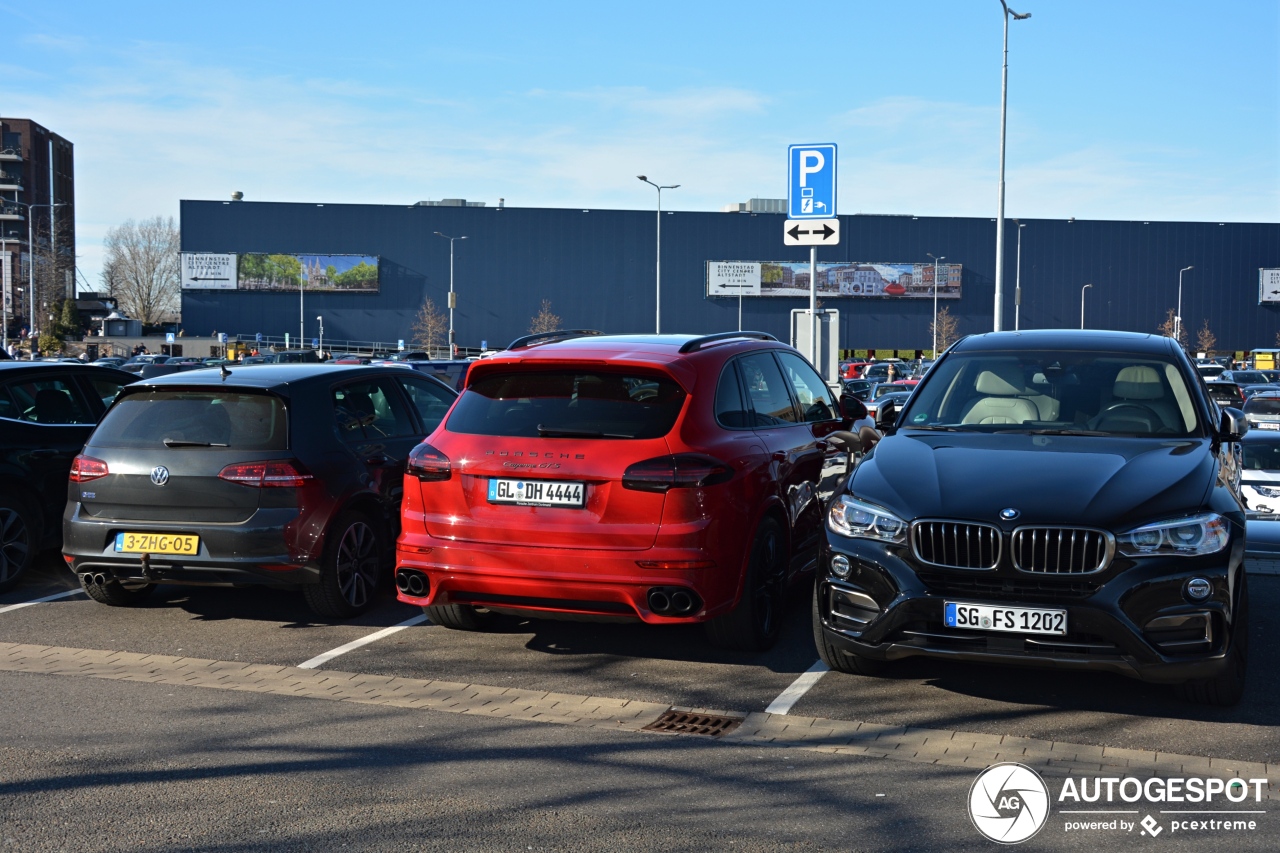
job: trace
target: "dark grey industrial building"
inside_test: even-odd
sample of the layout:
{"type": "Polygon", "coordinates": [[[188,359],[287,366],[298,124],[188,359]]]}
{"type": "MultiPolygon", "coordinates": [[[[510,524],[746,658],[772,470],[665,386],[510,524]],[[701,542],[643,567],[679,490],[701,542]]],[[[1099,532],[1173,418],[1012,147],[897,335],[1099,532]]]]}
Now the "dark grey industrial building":
{"type": "MultiPolygon", "coordinates": [[[[447,307],[450,244],[433,232],[469,237],[455,244],[456,340],[461,347],[500,346],[525,332],[544,298],[568,328],[594,328],[609,332],[654,331],[655,212],[610,210],[182,201],[181,238],[184,252],[361,254],[380,256],[380,290],[377,294],[333,293],[307,294],[304,314],[308,339],[317,333],[316,315],[323,316],[326,341],[409,339],[412,318],[426,296],[447,307]]],[[[1280,224],[1023,220],[1020,328],[1074,328],[1080,325],[1081,287],[1090,282],[1085,317],[1088,327],[1154,332],[1177,301],[1179,268],[1195,266],[1184,278],[1182,318],[1194,348],[1196,332],[1206,319],[1222,351],[1276,346],[1280,303],[1259,304],[1259,268],[1280,267],[1280,224]]],[[[738,328],[738,300],[706,297],[707,261],[807,261],[808,250],[782,247],[783,215],[759,213],[670,212],[662,215],[662,331],[707,333],[738,328]]],[[[929,263],[929,252],[963,265],[962,299],[941,302],[958,318],[960,335],[992,329],[995,256],[995,219],[855,215],[841,217],[842,243],[819,251],[820,262],[929,263]]],[[[182,320],[187,334],[297,334],[300,313],[297,293],[189,291],[183,293],[182,320]]],[[[929,349],[932,303],[930,299],[824,298],[824,307],[840,310],[841,348],[929,349]]],[[[807,307],[807,300],[777,297],[744,299],[742,326],[788,337],[790,309],[807,307]]],[[[1008,224],[1004,326],[1014,328],[1017,227],[1008,224]]]]}

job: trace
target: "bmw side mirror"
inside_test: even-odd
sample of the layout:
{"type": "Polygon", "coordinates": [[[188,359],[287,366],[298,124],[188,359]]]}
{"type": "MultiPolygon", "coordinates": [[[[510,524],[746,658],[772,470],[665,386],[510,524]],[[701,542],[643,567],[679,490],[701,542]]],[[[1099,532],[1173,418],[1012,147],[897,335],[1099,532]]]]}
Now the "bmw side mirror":
{"type": "Polygon", "coordinates": [[[1249,428],[1248,420],[1242,411],[1233,407],[1227,407],[1222,410],[1219,432],[1220,439],[1227,442],[1239,441],[1247,432],[1249,428]]]}
{"type": "Polygon", "coordinates": [[[846,393],[840,397],[839,402],[843,418],[850,421],[855,421],[863,419],[868,416],[868,411],[864,403],[854,395],[846,393]]]}

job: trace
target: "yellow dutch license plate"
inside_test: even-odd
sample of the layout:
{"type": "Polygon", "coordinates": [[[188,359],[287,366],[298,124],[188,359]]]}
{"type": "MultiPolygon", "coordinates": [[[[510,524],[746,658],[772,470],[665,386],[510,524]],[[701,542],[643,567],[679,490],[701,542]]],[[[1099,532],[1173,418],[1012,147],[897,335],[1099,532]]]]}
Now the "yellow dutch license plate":
{"type": "Polygon", "coordinates": [[[185,555],[192,556],[198,553],[199,537],[194,535],[184,535],[134,532],[121,532],[116,535],[114,551],[122,553],[139,553],[185,555]]]}

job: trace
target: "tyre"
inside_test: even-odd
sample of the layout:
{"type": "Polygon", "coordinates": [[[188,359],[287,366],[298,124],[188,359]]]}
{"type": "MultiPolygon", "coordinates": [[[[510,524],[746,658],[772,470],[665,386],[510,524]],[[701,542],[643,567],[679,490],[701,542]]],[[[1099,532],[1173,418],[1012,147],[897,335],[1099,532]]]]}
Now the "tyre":
{"type": "Polygon", "coordinates": [[[381,576],[385,546],[375,524],[362,512],[347,512],[340,516],[327,532],[318,583],[303,588],[305,600],[314,613],[325,618],[346,618],[363,611],[371,604],[381,576]]]}
{"type": "Polygon", "coordinates": [[[1249,639],[1248,594],[1246,575],[1242,569],[1236,617],[1232,633],[1232,647],[1224,670],[1213,678],[1197,679],[1176,685],[1175,689],[1180,698],[1196,704],[1226,707],[1236,705],[1242,697],[1246,681],[1249,639]]]}
{"type": "Polygon", "coordinates": [[[431,622],[446,628],[467,631],[479,631],[484,629],[487,621],[475,606],[455,604],[423,606],[423,611],[431,622]]]}
{"type": "Polygon", "coordinates": [[[81,585],[88,596],[97,602],[111,606],[122,607],[137,606],[143,603],[150,595],[155,585],[150,583],[124,583],[104,573],[85,573],[80,576],[81,585]]]}
{"type": "Polygon", "coordinates": [[[820,599],[822,584],[819,579],[814,585],[812,616],[814,641],[821,659],[831,670],[843,673],[868,676],[884,675],[891,667],[891,663],[853,654],[838,648],[828,642],[821,620],[820,599]]]}
{"type": "Polygon", "coordinates": [[[785,599],[786,570],[788,561],[785,539],[780,524],[772,518],[766,518],[761,523],[754,540],[741,596],[734,609],[707,622],[706,631],[710,642],[717,647],[746,651],[762,651],[772,647],[778,638],[785,599]]]}
{"type": "Polygon", "coordinates": [[[35,513],[29,505],[12,496],[0,496],[0,593],[15,586],[22,575],[33,563],[38,553],[39,533],[35,513]]]}

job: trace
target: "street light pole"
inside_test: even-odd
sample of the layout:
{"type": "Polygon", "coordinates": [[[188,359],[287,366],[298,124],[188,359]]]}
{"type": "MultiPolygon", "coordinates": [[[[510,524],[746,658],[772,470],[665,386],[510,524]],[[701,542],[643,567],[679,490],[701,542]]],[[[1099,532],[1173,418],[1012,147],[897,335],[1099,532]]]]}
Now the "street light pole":
{"type": "Polygon", "coordinates": [[[996,249],[994,310],[994,331],[1002,331],[1004,259],[1005,157],[1006,137],[1008,48],[1008,29],[1010,15],[1016,20],[1024,20],[1031,17],[1030,13],[1021,14],[1009,9],[1006,0],[1000,0],[1004,13],[1003,17],[1004,25],[1001,107],[999,159],[999,174],[996,249]]]}
{"type": "Polygon", "coordinates": [[[1085,329],[1085,291],[1093,286],[1091,283],[1087,283],[1082,287],[1081,300],[1081,330],[1085,329]]]}
{"type": "Polygon", "coordinates": [[[1013,220],[1018,227],[1017,234],[1017,253],[1015,283],[1015,331],[1019,330],[1021,296],[1020,281],[1021,236],[1022,230],[1025,226],[1016,219],[1013,220]]]}
{"type": "Polygon", "coordinates": [[[933,301],[933,322],[932,329],[933,333],[932,352],[932,357],[936,360],[938,356],[937,347],[938,278],[939,262],[947,256],[936,257],[931,253],[925,253],[934,260],[933,301]]]}
{"type": "Polygon", "coordinates": [[[1182,289],[1182,276],[1187,271],[1193,270],[1195,266],[1189,266],[1180,270],[1179,275],[1179,281],[1177,307],[1177,312],[1175,317],[1174,336],[1175,341],[1181,346],[1181,311],[1182,289]]]}
{"type": "Polygon", "coordinates": [[[661,296],[661,275],[660,271],[661,251],[661,215],[662,211],[661,198],[661,190],[666,189],[675,189],[681,185],[661,185],[649,180],[643,175],[637,175],[638,179],[654,187],[658,192],[656,232],[657,237],[656,250],[655,323],[655,334],[660,334],[661,316],[660,300],[661,296]]]}
{"type": "Polygon", "coordinates": [[[454,288],[454,241],[468,239],[467,235],[456,237],[452,237],[437,231],[433,233],[450,241],[450,268],[448,304],[449,310],[449,327],[448,332],[449,358],[453,359],[455,355],[454,332],[454,310],[456,303],[454,288]]]}
{"type": "MultiPolygon", "coordinates": [[[[29,309],[28,318],[30,327],[28,336],[32,343],[32,349],[33,359],[38,339],[36,329],[34,273],[35,263],[33,228],[33,209],[41,207],[49,207],[51,211],[51,218],[53,209],[57,207],[66,206],[66,203],[27,203],[15,200],[16,204],[24,205],[27,209],[28,233],[28,285],[29,309]]],[[[51,237],[52,235],[52,220],[51,222],[51,237]]]]}
{"type": "Polygon", "coordinates": [[[323,354],[323,320],[322,316],[317,316],[317,320],[319,324],[319,338],[318,355],[323,354]]]}

